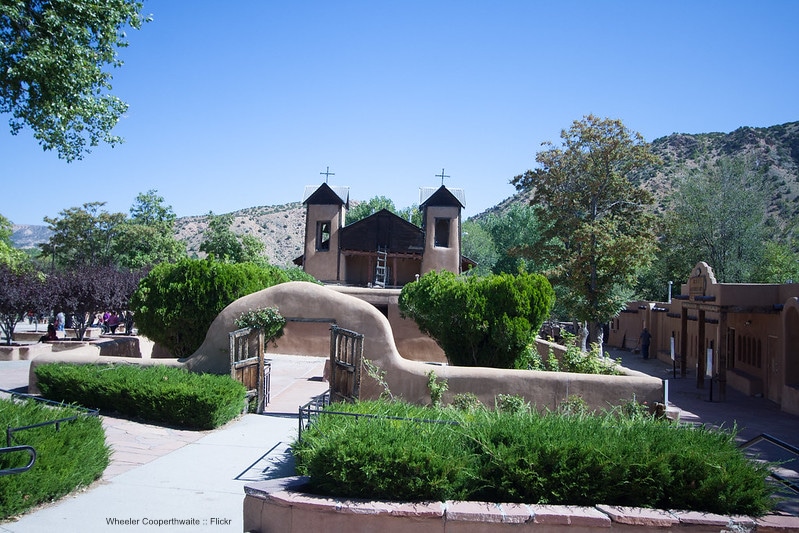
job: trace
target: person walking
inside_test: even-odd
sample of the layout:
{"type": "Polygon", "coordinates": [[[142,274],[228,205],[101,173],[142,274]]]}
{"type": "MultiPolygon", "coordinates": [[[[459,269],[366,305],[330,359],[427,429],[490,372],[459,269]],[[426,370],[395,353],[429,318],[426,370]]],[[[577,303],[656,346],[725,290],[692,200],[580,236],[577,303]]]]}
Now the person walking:
{"type": "Polygon", "coordinates": [[[651,335],[646,327],[644,327],[641,333],[639,338],[639,342],[641,347],[641,351],[643,359],[649,359],[649,348],[651,339],[651,335]]]}

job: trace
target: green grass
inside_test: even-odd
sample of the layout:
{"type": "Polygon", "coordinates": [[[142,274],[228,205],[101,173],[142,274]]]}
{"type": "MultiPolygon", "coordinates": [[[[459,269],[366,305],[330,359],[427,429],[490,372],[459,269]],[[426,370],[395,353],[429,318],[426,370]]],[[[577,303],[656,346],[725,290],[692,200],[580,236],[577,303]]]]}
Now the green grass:
{"type": "MultiPolygon", "coordinates": [[[[28,472],[0,477],[0,519],[20,514],[37,505],[57,499],[99,478],[109,463],[110,450],[105,441],[105,436],[99,416],[79,416],[76,420],[60,424],[59,429],[52,425],[16,432],[12,445],[30,445],[36,449],[37,457],[35,464],[28,472]]],[[[77,413],[77,409],[66,407],[56,408],[29,400],[19,401],[0,399],[0,424],[1,428],[25,426],[70,416],[77,413]]],[[[0,469],[24,467],[28,462],[28,455],[22,453],[0,454],[0,469]]],[[[6,444],[4,437],[1,445],[6,444]]]]}
{"type": "Polygon", "coordinates": [[[456,421],[458,425],[321,415],[293,446],[298,472],[309,475],[312,490],[321,494],[366,498],[383,498],[414,501],[460,499],[506,502],[577,505],[607,504],[759,516],[772,509],[772,490],[766,481],[769,466],[746,459],[735,443],[733,433],[671,423],[635,413],[628,417],[619,409],[599,414],[577,414],[490,411],[483,409],[460,411],[450,408],[433,409],[388,402],[364,402],[357,404],[335,404],[330,409],[456,421]]]}
{"type": "Polygon", "coordinates": [[[182,369],[159,365],[143,367],[132,365],[83,365],[51,363],[36,367],[36,373],[43,396],[53,400],[77,404],[144,420],[148,422],[171,425],[191,429],[213,429],[231,420],[243,412],[246,391],[243,385],[226,376],[192,373],[182,369]]]}

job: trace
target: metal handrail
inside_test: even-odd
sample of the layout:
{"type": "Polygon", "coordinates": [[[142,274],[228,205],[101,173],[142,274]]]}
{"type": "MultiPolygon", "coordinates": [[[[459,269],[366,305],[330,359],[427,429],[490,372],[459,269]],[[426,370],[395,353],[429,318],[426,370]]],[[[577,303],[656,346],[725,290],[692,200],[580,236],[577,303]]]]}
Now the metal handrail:
{"type": "Polygon", "coordinates": [[[80,406],[58,402],[35,396],[2,389],[0,389],[0,393],[5,393],[18,398],[31,399],[37,402],[59,407],[67,408],[79,411],[79,413],[74,415],[30,425],[13,427],[9,425],[6,429],[6,447],[11,447],[14,434],[25,430],[32,429],[49,425],[55,425],[56,431],[60,431],[60,424],[75,420],[81,416],[99,416],[99,409],[91,409],[80,406]]]}
{"type": "Polygon", "coordinates": [[[26,452],[30,455],[30,460],[28,464],[22,467],[4,469],[0,470],[0,476],[2,476],[22,473],[31,469],[36,461],[37,455],[36,449],[28,445],[21,445],[17,446],[7,447],[0,448],[0,454],[5,453],[26,452]]]}
{"type": "Polygon", "coordinates": [[[447,425],[461,425],[457,420],[435,419],[413,418],[390,415],[385,415],[365,413],[357,413],[325,410],[325,407],[330,405],[329,391],[312,400],[299,408],[299,417],[298,440],[300,440],[302,435],[302,431],[310,427],[312,415],[320,415],[318,414],[345,416],[353,417],[357,419],[362,418],[394,420],[405,421],[419,423],[446,424],[447,425]]]}
{"type": "MultiPolygon", "coordinates": [[[[799,448],[774,437],[768,434],[763,433],[743,443],[738,447],[741,449],[745,449],[764,441],[771,443],[789,452],[799,458],[799,448]]],[[[787,488],[799,494],[799,483],[791,480],[772,471],[769,476],[780,482],[787,488]]]]}

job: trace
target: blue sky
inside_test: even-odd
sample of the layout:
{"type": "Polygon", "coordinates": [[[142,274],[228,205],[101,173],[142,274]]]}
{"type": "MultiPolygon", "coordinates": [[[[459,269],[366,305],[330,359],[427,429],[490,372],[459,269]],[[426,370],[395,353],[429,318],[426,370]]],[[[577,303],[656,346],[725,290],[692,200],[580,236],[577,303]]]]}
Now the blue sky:
{"type": "Polygon", "coordinates": [[[81,161],[68,164],[40,147],[27,131],[15,137],[8,132],[7,117],[0,117],[1,213],[17,224],[42,224],[42,218],[90,201],[104,201],[107,211],[127,213],[137,194],[155,188],[179,216],[229,212],[248,207],[301,201],[305,185],[320,184],[329,165],[331,185],[350,185],[350,199],[365,200],[382,194],[402,208],[418,202],[418,187],[439,185],[442,167],[449,176],[445,184],[466,190],[466,216],[477,214],[515,193],[508,180],[534,166],[541,141],[558,141],[560,131],[587,114],[619,119],[650,141],[672,133],[730,132],[741,126],[764,127],[799,120],[799,2],[793,0],[751,1],[417,1],[267,1],[145,0],[145,11],[154,17],[141,31],[129,31],[130,46],[119,53],[126,65],[114,71],[114,92],[131,106],[115,130],[127,142],[114,148],[98,147],[81,161]]]}

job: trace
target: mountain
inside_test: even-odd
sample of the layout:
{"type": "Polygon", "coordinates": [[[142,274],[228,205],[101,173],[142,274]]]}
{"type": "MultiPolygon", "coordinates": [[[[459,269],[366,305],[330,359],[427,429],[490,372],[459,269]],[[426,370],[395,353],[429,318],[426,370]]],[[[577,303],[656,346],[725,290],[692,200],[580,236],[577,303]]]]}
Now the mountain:
{"type": "MultiPolygon", "coordinates": [[[[674,189],[676,179],[687,171],[714,162],[723,157],[740,157],[751,163],[765,188],[771,193],[769,212],[784,231],[796,227],[799,217],[799,121],[785,124],[762,128],[742,127],[730,133],[685,134],[677,133],[653,140],[651,144],[652,151],[662,159],[662,164],[646,169],[634,178],[644,187],[654,194],[659,212],[667,209],[667,199],[674,189]]],[[[501,213],[516,203],[528,203],[535,196],[531,191],[524,191],[510,197],[499,204],[473,217],[478,220],[492,214],[501,213]]]]}
{"type": "MultiPolygon", "coordinates": [[[[636,178],[642,186],[652,191],[661,210],[666,209],[666,200],[673,189],[676,177],[686,170],[710,163],[722,157],[743,157],[752,162],[764,184],[771,192],[771,204],[769,211],[783,230],[795,227],[799,218],[799,121],[763,128],[742,127],[730,133],[674,134],[656,139],[651,143],[652,149],[664,161],[661,165],[648,169],[636,178]]],[[[252,234],[264,242],[266,255],[274,265],[289,266],[303,251],[305,220],[305,210],[300,202],[283,205],[252,207],[233,212],[233,232],[241,234],[252,234]]],[[[185,242],[190,255],[202,256],[199,251],[203,231],[207,226],[207,216],[190,216],[177,219],[175,226],[176,237],[185,242]]],[[[12,240],[18,248],[30,248],[49,239],[50,233],[46,226],[15,225],[12,240]]],[[[470,219],[480,219],[492,213],[501,213],[515,203],[529,203],[533,193],[523,192],[510,197],[470,219]]]]}
{"type": "MultiPolygon", "coordinates": [[[[264,252],[270,263],[280,266],[291,266],[293,259],[304,253],[305,209],[299,201],[283,205],[252,207],[233,212],[232,231],[237,234],[246,235],[253,235],[262,241],[265,247],[264,252]]],[[[203,232],[207,226],[207,215],[177,218],[175,225],[176,239],[186,242],[189,255],[205,256],[199,252],[203,232]]]]}

